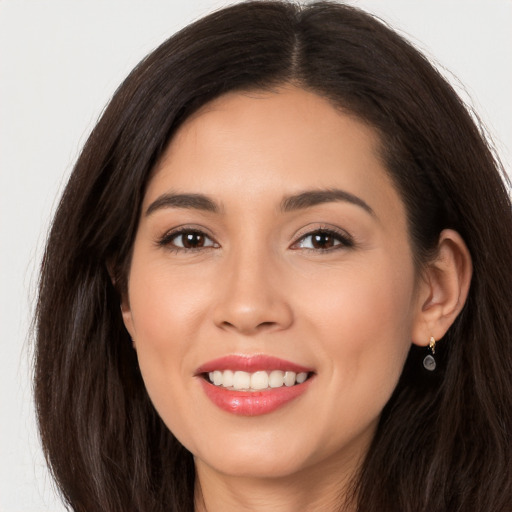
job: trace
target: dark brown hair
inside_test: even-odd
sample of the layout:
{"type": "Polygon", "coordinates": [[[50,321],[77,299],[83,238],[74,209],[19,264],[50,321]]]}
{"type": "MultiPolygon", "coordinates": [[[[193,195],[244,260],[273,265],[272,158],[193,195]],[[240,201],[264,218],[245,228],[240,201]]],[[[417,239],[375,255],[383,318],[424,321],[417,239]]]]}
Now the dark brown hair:
{"type": "Polygon", "coordinates": [[[153,408],[144,387],[132,345],[121,319],[118,292],[125,290],[131,250],[149,174],[181,122],[205,103],[230,90],[269,89],[289,82],[328,98],[333,104],[365,121],[381,135],[381,156],[407,208],[411,241],[419,266],[435,249],[441,229],[455,228],[465,240],[473,257],[474,275],[467,304],[437,350],[438,369],[433,376],[421,370],[422,351],[412,347],[397,388],[383,412],[376,436],[356,481],[359,511],[401,512],[511,512],[512,501],[512,214],[503,174],[479,129],[455,92],[420,53],[377,19],[352,7],[325,2],[301,6],[285,2],[256,1],[235,5],[211,14],[173,36],[141,62],[119,88],[87,142],[71,176],[55,216],[42,265],[37,313],[35,393],[41,437],[47,460],[66,501],[78,512],[193,511],[194,467],[191,454],[169,432],[153,408]]]}

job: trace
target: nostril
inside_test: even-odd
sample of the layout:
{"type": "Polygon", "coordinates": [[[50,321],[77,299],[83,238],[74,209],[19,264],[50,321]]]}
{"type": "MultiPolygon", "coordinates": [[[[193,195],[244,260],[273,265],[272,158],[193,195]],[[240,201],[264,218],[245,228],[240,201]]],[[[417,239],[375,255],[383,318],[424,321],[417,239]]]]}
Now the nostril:
{"type": "Polygon", "coordinates": [[[284,299],[280,301],[266,301],[262,300],[250,302],[241,300],[237,301],[235,297],[231,296],[224,300],[219,300],[213,315],[213,320],[216,326],[227,331],[237,331],[247,335],[270,331],[276,329],[284,329],[290,326],[293,321],[293,316],[291,308],[284,299]]]}
{"type": "Polygon", "coordinates": [[[259,324],[258,324],[257,328],[264,328],[271,327],[277,324],[275,322],[267,321],[266,322],[262,322],[259,324]]]}
{"type": "Polygon", "coordinates": [[[224,321],[220,324],[223,328],[240,330],[241,331],[261,331],[266,330],[272,328],[278,324],[276,322],[268,321],[257,323],[254,327],[247,325],[245,325],[241,322],[237,324],[227,321],[224,321]]]}

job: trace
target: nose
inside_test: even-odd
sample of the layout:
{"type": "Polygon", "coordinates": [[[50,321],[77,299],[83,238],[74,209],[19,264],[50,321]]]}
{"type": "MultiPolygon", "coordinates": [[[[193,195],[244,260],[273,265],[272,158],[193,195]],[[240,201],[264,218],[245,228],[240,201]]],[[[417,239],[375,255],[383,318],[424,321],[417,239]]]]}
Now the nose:
{"type": "Polygon", "coordinates": [[[272,332],[287,329],[293,322],[293,312],[286,293],[282,275],[269,258],[259,257],[253,252],[248,251],[243,255],[239,254],[227,261],[224,276],[219,278],[217,301],[214,312],[214,322],[219,328],[240,333],[247,336],[255,335],[261,332],[272,332]]]}

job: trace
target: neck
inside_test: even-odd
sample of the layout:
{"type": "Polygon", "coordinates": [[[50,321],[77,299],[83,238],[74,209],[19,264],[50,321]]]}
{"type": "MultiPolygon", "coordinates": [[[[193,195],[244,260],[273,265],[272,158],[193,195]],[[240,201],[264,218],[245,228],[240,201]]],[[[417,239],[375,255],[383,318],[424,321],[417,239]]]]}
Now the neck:
{"type": "Polygon", "coordinates": [[[356,507],[353,486],[354,477],[360,465],[358,460],[351,461],[343,469],[335,459],[331,465],[323,463],[322,467],[312,466],[292,475],[270,478],[239,477],[220,473],[200,461],[196,460],[196,471],[195,508],[196,512],[295,512],[299,510],[307,510],[313,512],[356,512],[356,507]]]}

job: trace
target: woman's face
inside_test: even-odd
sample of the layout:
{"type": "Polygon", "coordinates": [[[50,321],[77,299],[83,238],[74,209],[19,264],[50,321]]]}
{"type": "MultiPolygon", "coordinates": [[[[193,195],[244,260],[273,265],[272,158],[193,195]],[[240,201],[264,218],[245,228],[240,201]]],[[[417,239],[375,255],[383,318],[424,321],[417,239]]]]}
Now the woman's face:
{"type": "Polygon", "coordinates": [[[395,387],[409,349],[420,306],[404,207],[378,156],[378,139],[373,129],[337,110],[322,97],[291,87],[275,92],[230,93],[213,101],[185,122],[175,135],[149,182],[134,246],[127,296],[123,301],[123,319],[134,340],[144,381],[154,406],[170,430],[195,455],[197,467],[237,476],[287,476],[309,468],[347,467],[355,464],[367,449],[382,410],[395,387]]]}

